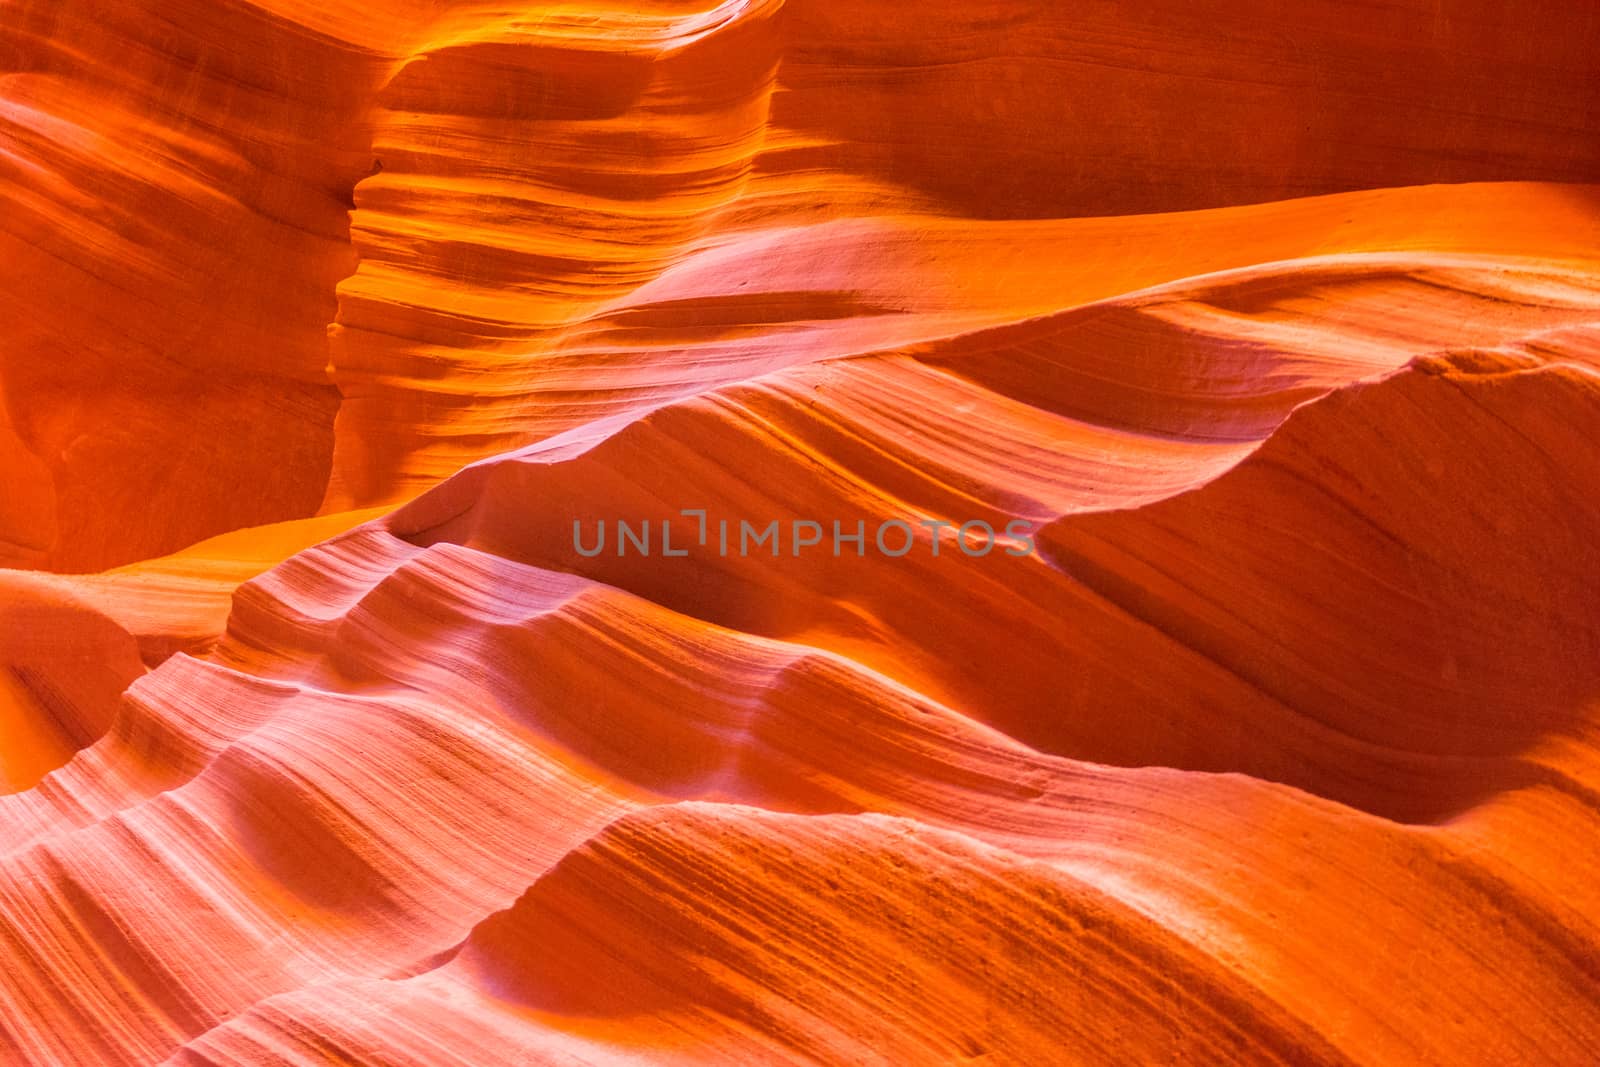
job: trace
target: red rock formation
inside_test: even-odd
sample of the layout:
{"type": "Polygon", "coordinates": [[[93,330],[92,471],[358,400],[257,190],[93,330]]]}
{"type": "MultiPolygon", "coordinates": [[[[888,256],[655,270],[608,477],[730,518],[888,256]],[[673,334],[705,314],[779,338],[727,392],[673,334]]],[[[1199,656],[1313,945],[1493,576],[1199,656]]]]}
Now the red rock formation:
{"type": "Polygon", "coordinates": [[[845,0],[583,3],[10,0],[0,18],[0,666],[0,1063],[32,1067],[779,1063],[1592,1064],[1600,1048],[1600,184],[1600,17],[1583,3],[932,3],[845,0]],[[654,536],[650,554],[619,543],[619,523],[654,536]],[[782,539],[739,552],[742,523],[782,539]]]}

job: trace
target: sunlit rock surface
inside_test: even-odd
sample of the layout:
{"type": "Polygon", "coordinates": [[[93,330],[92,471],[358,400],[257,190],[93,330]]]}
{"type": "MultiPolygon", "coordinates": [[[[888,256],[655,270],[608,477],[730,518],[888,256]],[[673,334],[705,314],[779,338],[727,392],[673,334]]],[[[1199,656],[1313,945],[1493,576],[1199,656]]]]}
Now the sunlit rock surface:
{"type": "Polygon", "coordinates": [[[0,906],[0,1064],[414,1067],[543,1064],[1597,1064],[1600,1043],[1600,184],[1600,10],[1579,1],[1343,3],[798,0],[596,3],[0,0],[0,906]],[[691,531],[780,521],[781,551],[580,552],[573,526],[691,531]],[[970,552],[973,523],[1032,532],[1025,551],[970,552]],[[874,529],[910,523],[903,556],[874,543],[874,529]],[[792,550],[794,521],[822,527],[820,547],[792,550]],[[834,520],[866,541],[829,545],[834,520]]]}

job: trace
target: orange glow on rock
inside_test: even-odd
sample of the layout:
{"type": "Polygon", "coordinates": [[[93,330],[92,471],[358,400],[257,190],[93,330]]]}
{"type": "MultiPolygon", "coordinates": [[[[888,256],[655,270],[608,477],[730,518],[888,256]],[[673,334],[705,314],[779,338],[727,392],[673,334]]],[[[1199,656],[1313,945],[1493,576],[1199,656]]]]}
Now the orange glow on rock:
{"type": "Polygon", "coordinates": [[[1579,0],[1353,2],[902,0],[212,0],[0,0],[0,1064],[4,1067],[495,1067],[532,1064],[997,1064],[1586,1065],[1600,1060],[1600,13],[1579,0]]]}

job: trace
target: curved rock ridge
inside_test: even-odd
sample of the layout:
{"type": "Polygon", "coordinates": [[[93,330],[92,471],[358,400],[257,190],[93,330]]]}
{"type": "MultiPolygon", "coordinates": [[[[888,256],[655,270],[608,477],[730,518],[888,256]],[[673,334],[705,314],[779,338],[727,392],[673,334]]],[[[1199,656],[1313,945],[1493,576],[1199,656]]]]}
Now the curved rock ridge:
{"type": "Polygon", "coordinates": [[[0,1064],[22,1067],[411,1067],[556,1064],[1587,1064],[1600,1061],[1600,537],[1600,16],[1583,4],[1396,3],[900,4],[889,0],[223,1],[209,5],[0,0],[0,736],[0,1064]]]}
{"type": "MultiPolygon", "coordinates": [[[[1428,451],[1460,446],[1453,419],[1484,419],[1478,462],[1528,469],[1538,454],[1581,455],[1513,429],[1517,404],[1538,402],[1556,431],[1582,434],[1600,379],[1574,364],[1486,352],[1431,359],[1301,409],[1261,448],[1202,486],[1141,508],[1069,512],[1047,527],[1025,582],[992,596],[1041,602],[1009,618],[1058,617],[1123,648],[1098,678],[1062,668],[1069,644],[1005,661],[1005,642],[986,644],[925,679],[892,650],[928,645],[930,597],[895,615],[862,588],[855,615],[900,630],[877,643],[809,618],[835,602],[825,595],[728,598],[722,604],[782,603],[789,613],[732,627],[713,615],[721,574],[678,580],[701,599],[674,603],[616,560],[585,576],[544,565],[536,508],[561,508],[561,492],[523,483],[587,463],[574,476],[613,505],[624,499],[599,466],[631,434],[665,437],[626,456],[667,456],[671,408],[553,460],[548,449],[474,468],[397,514],[330,541],[241,588],[211,665],[179,652],[133,686],[112,734],[38,789],[9,799],[8,918],[66,907],[58,921],[12,926],[29,966],[6,977],[11,1003],[34,1005],[16,1046],[44,1062],[67,1059],[92,1031],[107,1062],[160,1058],[185,1034],[197,1039],[178,1063],[325,1055],[330,1041],[358,1062],[419,1062],[418,1044],[393,1018],[460,1018],[462,1062],[489,1062],[512,1048],[599,1061],[638,1046],[682,1059],[940,1059],[981,1048],[1021,1061],[1065,1039],[1054,1014],[1074,1003],[1018,990],[1017,1017],[995,1016],[991,999],[1043,968],[1106,974],[1084,927],[1151,958],[1148,982],[1173,982],[1213,1012],[1148,1012],[1177,993],[1130,992],[1125,971],[1069,1017],[1115,1018],[1159,1055],[1289,1062],[1450,1061],[1492,1039],[1512,1060],[1567,1062],[1595,1033],[1583,1013],[1595,908],[1564,843],[1593,832],[1592,615],[1552,592],[1517,614],[1501,603],[1531,531],[1411,531],[1410,574],[1478,578],[1461,603],[1499,613],[1500,639],[1526,633],[1528,708],[1455,703],[1455,729],[1430,743],[1427,717],[1363,725],[1358,698],[1332,723],[1230,670],[1203,627],[1162,629],[1117,601],[1111,571],[1087,566],[1096,523],[1171,529],[1190,508],[1226,537],[1230,492],[1265,502],[1275,479],[1315,469],[1327,481],[1275,513],[1288,543],[1326,545],[1300,562],[1343,570],[1345,539],[1375,535],[1372,519],[1335,494],[1344,483],[1333,457],[1410,412],[1434,410],[1388,477],[1368,471],[1370,515],[1445,514],[1451,482],[1428,476],[1428,451]],[[688,838],[649,846],[686,902],[724,893],[732,933],[694,933],[674,949],[672,895],[647,906],[633,875],[565,855],[625,811],[687,800],[717,802],[688,838]],[[867,981],[850,969],[823,980],[791,954],[820,936],[819,959],[871,967],[867,945],[884,945],[918,995],[849,1014],[806,991],[867,981]],[[1517,1041],[1487,1007],[1448,1030],[1393,1033],[1392,1004],[1362,997],[1381,956],[1427,1018],[1473,996],[1501,1004],[1520,959],[1517,1041]],[[753,806],[796,814],[880,812],[959,835],[932,855],[838,830],[771,831],[753,806]],[[1000,951],[989,940],[951,956],[946,932],[895,950],[913,916],[1012,915],[989,929],[1034,946],[1012,979],[955,965],[1000,951]],[[959,688],[977,663],[1012,693],[1032,683],[1031,718],[1059,731],[1041,742],[1097,764],[1044,756],[973,718],[1027,734],[1003,700],[936,702],[923,691],[959,688]],[[786,895],[796,880],[736,843],[744,834],[819,872],[817,916],[786,895]],[[1232,734],[1201,747],[1180,709],[1230,702],[1232,734]],[[1329,958],[1317,936],[1349,938],[1351,926],[1406,945],[1329,958]],[[854,869],[887,900],[869,906],[826,879],[854,869]],[[111,877],[160,890],[99,901],[88,888],[111,877]],[[67,981],[88,944],[112,967],[96,980],[67,981]],[[986,1006],[973,1018],[920,997],[929,987],[986,1006]],[[1197,750],[1196,770],[1112,769],[1104,761],[1178,764],[1197,750]],[[226,946],[232,982],[191,954],[226,946]],[[621,944],[659,944],[660,958],[618,961],[621,944]],[[792,946],[765,963],[748,957],[750,939],[792,946]],[[482,917],[510,907],[527,884],[534,893],[452,949],[482,917]],[[1175,694],[1126,670],[1166,669],[1175,694]],[[1342,805],[1438,825],[1407,829],[1342,805]],[[893,860],[906,894],[871,871],[893,860]],[[1121,702],[1112,719],[1075,694],[1121,702]],[[128,974],[154,999],[121,1000],[128,974]],[[190,939],[198,908],[209,917],[202,941],[190,939]],[[1494,952],[1496,969],[1473,968],[1474,952],[1494,952]],[[1334,839],[1352,855],[1317,860],[1334,839]],[[170,896],[174,879],[204,894],[170,896]],[[702,837],[727,860],[696,854],[702,837]]],[[[1287,656],[1358,655],[1337,619],[1397,610],[1394,573],[1365,587],[1346,571],[1344,599],[1304,609],[1313,623],[1284,633],[1287,656]]],[[[1555,590],[1594,587],[1582,550],[1547,539],[1531,560],[1555,590]]],[[[1218,581],[1243,597],[1280,542],[1257,531],[1218,581]]],[[[882,604],[922,588],[978,586],[975,559],[897,582],[882,604]]],[[[1495,514],[1540,517],[1567,482],[1527,478],[1528,497],[1495,514]]],[[[1431,635],[1470,654],[1476,619],[1444,601],[1457,629],[1431,635]]],[[[697,401],[679,422],[723,429],[728,410],[697,401]]],[[[1457,683],[1492,698],[1497,682],[1482,673],[1457,683]]],[[[1372,674],[1373,700],[1404,682],[1372,674]]],[[[798,476],[769,474],[766,483],[806,489],[798,476]]],[[[1089,1029],[1081,1059],[1108,1040],[1089,1029]]]]}
{"type": "MultiPolygon", "coordinates": [[[[1296,400],[1402,361],[1406,352],[1513,338],[1520,320],[1535,328],[1592,318],[1596,230],[1592,187],[1455,186],[1390,190],[1210,211],[1031,223],[946,219],[923,213],[776,225],[712,238],[641,274],[636,239],[608,253],[628,258],[628,271],[605,270],[578,295],[566,284],[514,276],[512,285],[469,294],[445,270],[412,262],[440,238],[426,202],[402,217],[418,233],[364,249],[362,267],[340,287],[341,320],[333,335],[333,374],[345,394],[328,507],[366,506],[404,499],[468,461],[782,368],[849,356],[989,346],[1015,335],[1072,332],[1084,375],[1117,375],[1128,360],[1167,391],[1134,428],[1246,437],[1267,427],[1234,428],[1218,413],[1185,411],[1183,393],[1213,389],[1241,392],[1278,385],[1283,373],[1257,382],[1282,355],[1300,356],[1308,383],[1296,400]],[[1300,331],[1330,329],[1341,338],[1318,351],[1300,331]],[[1178,366],[1152,365],[1154,352],[1171,346],[1178,366]],[[1245,363],[1248,343],[1259,341],[1263,365],[1245,363]],[[1235,385],[1212,360],[1237,361],[1235,385]],[[1331,304],[1352,322],[1323,321],[1331,304]],[[404,255],[407,281],[388,262],[404,255]],[[1206,333],[1218,339],[1209,353],[1197,343],[1206,333]]],[[[506,206],[508,229],[521,241],[553,241],[543,219],[506,206]]],[[[1085,384],[1051,369],[1026,372],[1026,388],[1083,392],[1085,384]]],[[[1091,418],[1115,419],[1124,400],[1090,394],[1077,401],[1091,418]]],[[[510,249],[483,256],[448,230],[454,255],[471,262],[510,263],[510,249]]],[[[361,246],[369,184],[399,182],[386,171],[357,188],[356,241],[361,246]]],[[[550,256],[531,248],[514,253],[533,270],[549,270],[550,256]]],[[[617,241],[617,222],[597,221],[617,241]]],[[[456,192],[476,204],[480,188],[456,192]]]]}

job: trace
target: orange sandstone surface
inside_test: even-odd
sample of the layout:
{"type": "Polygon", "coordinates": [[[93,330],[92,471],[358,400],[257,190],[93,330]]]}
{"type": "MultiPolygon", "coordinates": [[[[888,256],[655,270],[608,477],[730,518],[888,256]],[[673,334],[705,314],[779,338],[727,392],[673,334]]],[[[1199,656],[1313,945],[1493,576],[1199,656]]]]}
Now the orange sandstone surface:
{"type": "Polygon", "coordinates": [[[8,1067],[491,1067],[542,1064],[1018,1064],[1553,1065],[1600,1061],[1600,8],[1580,0],[1088,0],[639,0],[0,0],[0,1063],[8,1067]]]}

